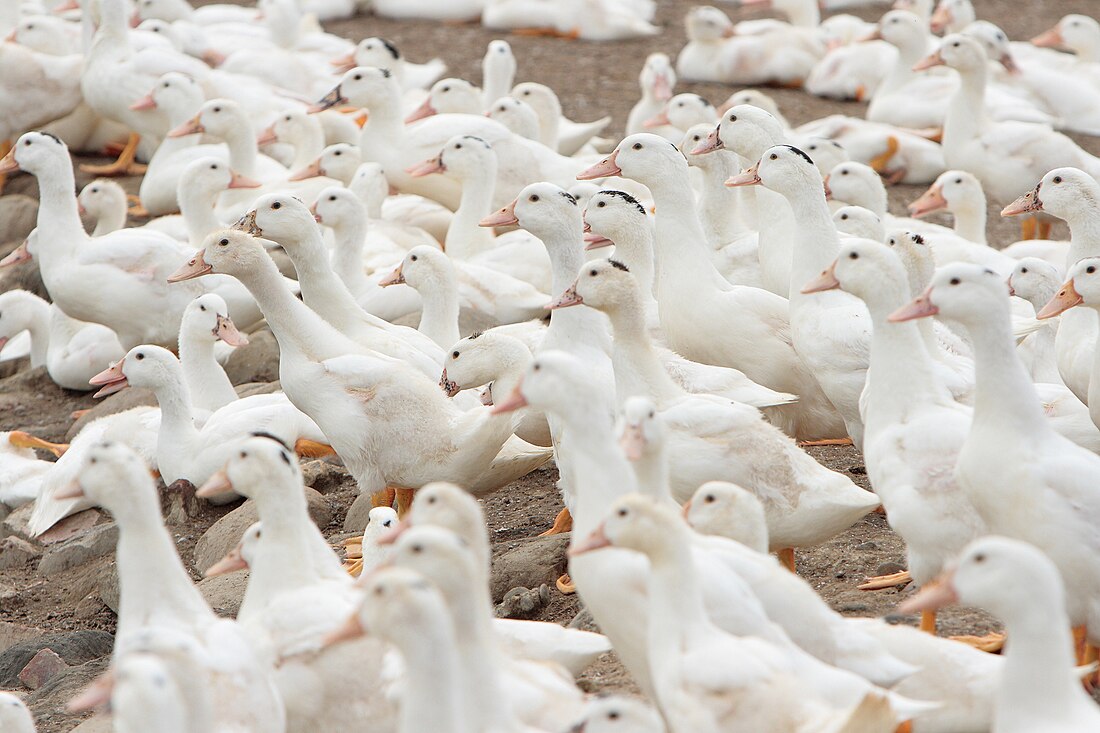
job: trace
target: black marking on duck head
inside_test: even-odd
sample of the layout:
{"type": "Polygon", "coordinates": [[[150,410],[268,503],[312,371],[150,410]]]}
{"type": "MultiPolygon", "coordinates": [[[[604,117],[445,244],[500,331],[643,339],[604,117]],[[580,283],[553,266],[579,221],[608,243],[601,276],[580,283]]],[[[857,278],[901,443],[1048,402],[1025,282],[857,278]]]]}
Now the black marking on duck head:
{"type": "Polygon", "coordinates": [[[575,197],[571,194],[565,191],[561,191],[560,194],[562,196],[571,204],[576,207],[577,201],[575,197]]]}
{"type": "Polygon", "coordinates": [[[809,155],[800,149],[792,145],[786,145],[783,147],[786,147],[801,157],[809,164],[812,166],[815,164],[809,155]]]}
{"type": "Polygon", "coordinates": [[[599,192],[601,193],[617,197],[629,204],[633,205],[641,215],[646,216],[646,210],[635,197],[626,192],[616,190],[606,189],[599,192]]]}
{"type": "Polygon", "coordinates": [[[251,437],[257,437],[269,439],[277,443],[285,449],[290,451],[290,446],[285,443],[280,437],[265,431],[256,431],[251,433],[251,437]]]}
{"type": "Polygon", "coordinates": [[[625,272],[630,272],[628,266],[624,263],[620,261],[613,259],[608,258],[608,262],[614,267],[625,272]]]}

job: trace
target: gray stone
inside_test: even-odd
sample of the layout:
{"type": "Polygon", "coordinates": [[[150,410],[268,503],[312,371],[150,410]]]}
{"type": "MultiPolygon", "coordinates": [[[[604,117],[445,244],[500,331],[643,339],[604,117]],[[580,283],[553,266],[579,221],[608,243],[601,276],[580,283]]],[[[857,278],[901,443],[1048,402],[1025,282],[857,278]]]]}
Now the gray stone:
{"type": "Polygon", "coordinates": [[[371,496],[368,494],[362,494],[357,497],[349,508],[345,517],[343,529],[347,532],[362,534],[368,524],[369,518],[369,513],[372,507],[371,496]]]}
{"type": "Polygon", "coordinates": [[[47,550],[39,564],[38,571],[42,574],[48,576],[76,567],[113,552],[118,541],[118,528],[113,522],[100,525],[77,537],[47,550]]]}
{"type": "Polygon", "coordinates": [[[570,537],[569,532],[557,535],[505,542],[495,546],[490,579],[490,589],[493,600],[498,602],[509,589],[521,586],[526,588],[537,587],[542,584],[553,584],[566,570],[566,551],[570,537]]]}
{"type": "Polygon", "coordinates": [[[320,492],[324,493],[341,487],[350,477],[346,469],[341,465],[333,463],[326,459],[310,460],[303,464],[301,468],[305,485],[311,487],[320,492]]]}
{"type": "Polygon", "coordinates": [[[585,606],[580,610],[567,626],[569,628],[596,633],[602,633],[590,611],[585,606]]]}
{"type": "Polygon", "coordinates": [[[47,647],[39,651],[21,671],[18,676],[19,680],[29,689],[36,690],[45,685],[48,681],[68,667],[66,663],[51,649],[47,647]]]}
{"type": "Polygon", "coordinates": [[[132,387],[107,397],[93,407],[70,427],[66,435],[66,440],[70,441],[89,423],[101,417],[116,414],[140,406],[157,406],[157,401],[154,393],[150,389],[132,387]]]}
{"type": "Polygon", "coordinates": [[[114,728],[109,714],[101,714],[93,717],[85,721],[72,730],[71,733],[113,733],[114,728]]]}
{"type": "Polygon", "coordinates": [[[46,634],[15,644],[0,654],[0,689],[12,689],[19,685],[18,675],[38,652],[46,648],[52,649],[67,665],[76,666],[109,655],[112,651],[114,640],[113,635],[103,631],[85,631],[46,634]]]}
{"type": "Polygon", "coordinates": [[[30,196],[17,194],[13,194],[0,197],[0,242],[14,242],[19,245],[37,225],[38,201],[30,196]]]}
{"type": "Polygon", "coordinates": [[[110,563],[101,570],[96,583],[96,593],[102,602],[117,615],[119,612],[120,605],[119,600],[120,596],[119,581],[117,571],[117,567],[114,563],[110,563]]]}
{"type": "Polygon", "coordinates": [[[57,544],[87,532],[99,522],[104,516],[98,509],[90,508],[66,517],[58,521],[45,532],[37,537],[36,541],[45,546],[57,544]]]}
{"type": "Polygon", "coordinates": [[[6,569],[22,567],[32,560],[41,555],[41,550],[34,544],[17,536],[10,536],[0,542],[0,569],[6,569]]]}
{"type": "Polygon", "coordinates": [[[43,634],[43,630],[37,628],[25,626],[9,622],[0,621],[0,655],[12,647],[18,644],[38,637],[43,634]]]}
{"type": "Polygon", "coordinates": [[[243,398],[256,395],[276,393],[281,390],[281,384],[278,380],[271,382],[251,382],[235,386],[238,397],[243,398]]]}
{"type": "Polygon", "coordinates": [[[906,569],[905,565],[897,562],[887,562],[879,565],[875,570],[874,576],[880,576],[891,575],[902,572],[906,569]]]}
{"type": "MultiPolygon", "coordinates": [[[[233,548],[237,545],[247,528],[259,520],[259,514],[254,501],[249,500],[224,516],[208,529],[196,544],[194,552],[194,567],[201,573],[221,559],[233,548]]],[[[325,528],[332,519],[332,509],[326,499],[313,489],[306,487],[305,489],[310,516],[319,527],[325,528]]]]}
{"type": "Polygon", "coordinates": [[[32,502],[21,506],[14,510],[5,518],[0,526],[0,537],[16,536],[28,540],[32,540],[29,528],[29,522],[34,509],[34,503],[32,502]]]}
{"type": "Polygon", "coordinates": [[[273,382],[279,379],[279,348],[276,340],[269,330],[264,329],[249,335],[249,344],[234,349],[225,366],[226,373],[233,385],[254,382],[273,382]]]}
{"type": "Polygon", "coordinates": [[[501,602],[496,608],[496,614],[497,618],[522,619],[529,620],[537,617],[543,608],[549,605],[551,597],[548,585],[543,584],[535,589],[520,587],[511,589],[505,593],[501,602]]]}
{"type": "Polygon", "coordinates": [[[248,583],[249,573],[246,569],[231,573],[203,579],[196,585],[208,603],[218,615],[225,617],[235,617],[239,610],[248,583]]]}
{"type": "Polygon", "coordinates": [[[49,723],[52,730],[69,730],[82,716],[78,714],[70,715],[62,712],[68,702],[99,676],[107,670],[109,663],[109,655],[79,665],[70,667],[54,677],[41,688],[28,695],[26,702],[32,713],[43,728],[49,723]]]}

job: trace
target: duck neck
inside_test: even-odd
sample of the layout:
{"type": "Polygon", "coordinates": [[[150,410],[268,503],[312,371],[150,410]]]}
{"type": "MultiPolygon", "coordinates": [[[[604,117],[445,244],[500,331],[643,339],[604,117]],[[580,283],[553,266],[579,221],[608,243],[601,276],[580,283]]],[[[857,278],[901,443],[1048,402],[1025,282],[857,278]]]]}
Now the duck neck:
{"type": "Polygon", "coordinates": [[[362,349],[295,296],[285,284],[274,262],[266,255],[256,267],[252,267],[236,275],[254,297],[279,344],[281,353],[296,352],[310,360],[317,361],[349,353],[359,353],[362,349]]]}
{"type": "Polygon", "coordinates": [[[79,215],[77,198],[75,192],[75,181],[71,161],[67,158],[63,161],[59,161],[55,168],[38,177],[40,203],[37,220],[36,257],[45,256],[56,253],[60,255],[74,251],[79,243],[87,239],[79,215]]]}
{"type": "MultiPolygon", "coordinates": [[[[159,456],[164,452],[187,455],[191,453],[199,434],[194,422],[190,391],[184,379],[181,367],[177,361],[170,367],[171,375],[153,388],[161,410],[161,423],[158,435],[158,462],[164,463],[159,456]]],[[[165,476],[166,481],[170,482],[183,477],[179,475],[165,476]]]]}
{"type": "Polygon", "coordinates": [[[31,348],[30,359],[32,368],[37,368],[46,365],[51,338],[51,317],[49,304],[37,297],[33,297],[27,305],[30,309],[30,318],[27,325],[31,341],[31,348]]]}
{"type": "Polygon", "coordinates": [[[1043,436],[1051,429],[1044,415],[1033,384],[1017,353],[1006,306],[1002,311],[983,318],[980,323],[970,322],[965,324],[972,342],[975,362],[974,423],[994,427],[1001,433],[1025,436],[1030,440],[1043,436]]]}
{"type": "Polygon", "coordinates": [[[604,235],[614,243],[614,259],[623,262],[634,276],[642,293],[648,294],[652,297],[655,273],[654,228],[647,218],[643,220],[634,220],[609,230],[604,235]]]}
{"type": "Polygon", "coordinates": [[[418,288],[422,302],[422,311],[418,330],[430,338],[443,349],[448,349],[460,339],[458,323],[459,319],[459,303],[457,282],[453,270],[449,268],[449,272],[437,271],[424,288],[418,288]]]}
{"type": "Polygon", "coordinates": [[[371,287],[364,270],[363,251],[368,228],[366,218],[357,216],[345,222],[341,221],[339,226],[333,226],[334,248],[331,259],[331,268],[336,272],[352,294],[357,296],[367,293],[371,287]]]}
{"type": "Polygon", "coordinates": [[[802,294],[801,289],[812,279],[828,267],[838,255],[840,242],[822,189],[793,197],[787,197],[798,225],[795,236],[790,279],[789,298],[793,307],[815,296],[802,294]]]}
{"type": "Polygon", "coordinates": [[[495,193],[497,165],[494,155],[484,168],[480,168],[474,177],[462,180],[461,196],[459,205],[453,216],[445,241],[445,250],[449,256],[464,260],[491,249],[494,243],[491,231],[478,225],[478,221],[490,213],[493,197],[495,193]]]}
{"type": "Polygon", "coordinates": [[[109,205],[101,214],[98,218],[92,234],[93,237],[99,237],[121,229],[125,227],[127,216],[127,210],[125,201],[120,201],[117,206],[109,205]]]}
{"type": "Polygon", "coordinates": [[[682,660],[681,656],[692,635],[712,626],[704,608],[703,598],[692,556],[692,540],[686,528],[678,526],[675,531],[660,539],[661,547],[647,554],[650,561],[648,633],[651,669],[662,669],[664,674],[675,674],[682,660]]]}
{"type": "Polygon", "coordinates": [[[242,114],[237,114],[232,124],[227,127],[224,137],[229,153],[229,162],[231,169],[247,177],[257,177],[258,148],[255,133],[248,119],[242,114]]]}
{"type": "Polygon", "coordinates": [[[449,618],[439,618],[418,626],[415,635],[401,634],[403,638],[394,642],[401,651],[405,669],[398,733],[466,733],[463,724],[460,687],[461,673],[455,638],[449,618]]]}
{"type": "MultiPolygon", "coordinates": [[[[121,0],[100,0],[99,7],[99,24],[95,31],[91,46],[93,56],[105,55],[116,56],[127,54],[131,52],[125,8],[121,0]]],[[[91,13],[82,13],[82,18],[89,18],[88,23],[95,23],[91,13]]]]}
{"type": "Polygon", "coordinates": [[[719,150],[701,157],[698,167],[703,173],[704,186],[701,196],[699,215],[704,225],[710,246],[717,250],[734,240],[742,231],[737,219],[739,207],[739,192],[723,184],[731,176],[739,172],[739,160],[736,154],[725,150],[719,150]]]}
{"type": "Polygon", "coordinates": [[[1071,240],[1069,252],[1066,264],[1067,269],[1078,261],[1086,258],[1100,256],[1100,202],[1086,200],[1086,204],[1066,213],[1064,217],[1068,224],[1071,232],[1071,240]]]}
{"type": "Polygon", "coordinates": [[[403,148],[404,140],[404,126],[400,114],[400,104],[398,99],[394,98],[370,108],[367,121],[361,130],[360,145],[363,161],[372,161],[384,164],[393,159],[395,152],[403,148]]]}
{"type": "Polygon", "coordinates": [[[257,555],[251,566],[251,575],[240,610],[240,617],[245,618],[254,613],[260,613],[275,596],[288,591],[316,584],[321,579],[311,561],[312,553],[311,538],[305,530],[311,522],[304,493],[300,486],[273,480],[254,497],[263,529],[257,555]]]}
{"type": "Polygon", "coordinates": [[[661,364],[647,330],[640,297],[606,311],[612,325],[614,339],[613,343],[612,360],[619,404],[632,395],[644,395],[663,405],[684,395],[683,391],[671,378],[661,364]]]}
{"type": "Polygon", "coordinates": [[[959,71],[960,85],[952,97],[944,120],[943,145],[946,150],[963,145],[977,137],[986,125],[987,119],[984,104],[987,71],[984,67],[980,69],[959,71]]]}
{"type": "Polygon", "coordinates": [[[919,74],[911,69],[927,53],[927,33],[917,42],[910,42],[895,46],[898,53],[895,62],[872,96],[871,105],[875,106],[877,102],[881,104],[892,94],[914,79],[919,74]]]}
{"type": "Polygon", "coordinates": [[[298,275],[303,302],[340,330],[356,316],[364,313],[344,283],[337,276],[333,270],[319,229],[314,226],[299,234],[289,252],[298,275]]]}
{"type": "Polygon", "coordinates": [[[188,185],[182,179],[177,189],[177,198],[183,220],[188,233],[189,242],[192,246],[199,247],[206,236],[211,232],[223,226],[215,214],[215,206],[219,191],[210,191],[209,187],[188,185]]]}
{"type": "Polygon", "coordinates": [[[308,166],[322,154],[325,144],[325,138],[322,126],[311,116],[307,119],[314,124],[304,124],[296,133],[293,143],[295,153],[293,162],[290,170],[299,170],[308,166]]]}
{"type": "Polygon", "coordinates": [[[189,627],[214,616],[184,568],[172,537],[162,522],[156,493],[151,485],[142,485],[143,494],[132,497],[125,511],[115,515],[119,533],[116,558],[120,590],[117,639],[146,625],[155,620],[161,624],[165,613],[173,613],[175,625],[189,627]]]}
{"type": "Polygon", "coordinates": [[[487,588],[475,587],[473,583],[467,583],[456,596],[448,597],[449,605],[452,609],[455,633],[457,638],[459,656],[464,665],[466,691],[464,696],[469,706],[467,713],[473,730],[494,730],[499,716],[509,716],[511,709],[504,691],[499,667],[501,658],[495,647],[491,622],[493,615],[487,588]]]}
{"type": "Polygon", "coordinates": [[[672,496],[670,480],[670,468],[666,448],[662,445],[652,447],[643,454],[641,458],[633,462],[634,470],[638,485],[639,492],[662,505],[679,508],[672,496]]]}
{"type": "Polygon", "coordinates": [[[821,24],[821,13],[818,3],[814,0],[807,0],[785,10],[788,17],[788,21],[792,26],[809,29],[815,29],[821,24]]]}
{"type": "Polygon", "coordinates": [[[179,340],[179,357],[185,383],[192,395],[196,407],[203,409],[214,411],[238,399],[237,394],[224,370],[217,361],[215,354],[215,341],[208,332],[198,336],[185,333],[181,333],[179,340]]]}
{"type": "Polygon", "coordinates": [[[566,417],[570,440],[576,449],[573,461],[575,468],[574,504],[571,508],[574,524],[570,545],[578,544],[590,534],[608,514],[613,503],[620,497],[637,490],[637,482],[633,470],[613,438],[614,422],[612,414],[603,405],[589,401],[582,412],[566,417]]]}
{"type": "Polygon", "coordinates": [[[695,197],[687,180],[686,169],[673,174],[642,182],[651,189],[657,210],[655,233],[655,253],[659,268],[657,276],[659,299],[663,302],[683,297],[683,293],[701,287],[726,289],[728,284],[712,263],[705,234],[699,221],[695,197]]]}
{"type": "Polygon", "coordinates": [[[969,198],[953,209],[955,233],[967,240],[981,244],[987,244],[986,233],[986,203],[984,195],[971,199],[969,198]]]}

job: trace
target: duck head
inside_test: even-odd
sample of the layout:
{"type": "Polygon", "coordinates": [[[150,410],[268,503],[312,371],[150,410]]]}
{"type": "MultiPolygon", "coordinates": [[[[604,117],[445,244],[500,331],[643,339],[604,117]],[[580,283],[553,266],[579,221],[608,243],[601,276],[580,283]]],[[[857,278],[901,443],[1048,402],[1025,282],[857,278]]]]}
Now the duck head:
{"type": "Polygon", "coordinates": [[[211,476],[196,492],[196,496],[203,498],[215,497],[233,492],[254,499],[268,486],[292,484],[302,487],[302,479],[298,461],[291,449],[272,436],[265,434],[256,434],[240,441],[224,467],[211,476]]]}
{"type": "Polygon", "coordinates": [[[937,315],[966,327],[1008,318],[1010,310],[1008,288],[1004,280],[991,269],[968,263],[953,263],[939,269],[924,292],[910,303],[890,314],[889,321],[898,322],[937,315]]]}
{"type": "Polygon", "coordinates": [[[185,309],[181,324],[181,332],[186,333],[193,339],[210,342],[221,341],[232,347],[242,346],[248,343],[247,337],[240,333],[229,316],[227,304],[222,297],[215,293],[207,293],[193,300],[185,309]]]}
{"type": "Polygon", "coordinates": [[[633,226],[649,226],[649,219],[646,211],[642,204],[630,194],[618,190],[604,189],[594,194],[589,200],[583,214],[586,250],[590,250],[614,244],[615,239],[628,233],[633,226]]]}
{"type": "Polygon", "coordinates": [[[702,534],[722,536],[734,540],[762,553],[768,551],[768,534],[765,512],[760,500],[751,492],[735,484],[721,481],[711,481],[700,486],[683,508],[683,513],[689,525],[702,534]]]}

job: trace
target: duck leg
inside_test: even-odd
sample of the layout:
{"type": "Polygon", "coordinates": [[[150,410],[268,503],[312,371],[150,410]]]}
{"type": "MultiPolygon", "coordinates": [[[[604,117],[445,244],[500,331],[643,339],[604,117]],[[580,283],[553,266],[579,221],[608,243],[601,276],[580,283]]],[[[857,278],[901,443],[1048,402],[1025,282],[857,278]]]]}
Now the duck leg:
{"type": "Polygon", "coordinates": [[[16,447],[40,449],[51,453],[56,457],[60,458],[65,452],[69,448],[69,444],[59,443],[52,443],[31,435],[23,431],[11,431],[8,439],[10,444],[16,447]]]}
{"type": "Polygon", "coordinates": [[[571,531],[572,527],[572,518],[568,508],[563,508],[557,515],[552,527],[538,536],[549,536],[563,533],[571,531]]]}
{"type": "Polygon", "coordinates": [[[847,445],[854,445],[854,441],[849,437],[844,438],[828,439],[805,441],[799,441],[798,445],[802,447],[811,446],[847,445]]]}
{"type": "Polygon", "coordinates": [[[149,213],[144,207],[139,196],[129,194],[127,195],[128,207],[127,216],[143,218],[149,217],[149,213]]]}
{"type": "Polygon", "coordinates": [[[991,633],[983,636],[977,636],[965,635],[948,637],[953,641],[960,642],[979,650],[989,653],[999,653],[1003,648],[1005,640],[1005,635],[998,633],[991,633]]]}
{"type": "Polygon", "coordinates": [[[566,595],[575,594],[576,589],[568,573],[566,573],[559,577],[556,582],[556,586],[560,592],[566,595]]]}
{"type": "Polygon", "coordinates": [[[912,578],[908,570],[888,575],[872,577],[862,584],[858,586],[858,590],[880,590],[904,585],[912,582],[912,578]]]}
{"type": "Polygon", "coordinates": [[[936,622],[937,612],[934,610],[925,610],[921,612],[920,630],[936,635],[936,622]]]}
{"type": "Polygon", "coordinates": [[[76,410],[71,413],[71,417],[74,421],[78,420],[91,411],[91,409],[84,409],[80,410],[76,410]]]}
{"type": "Polygon", "coordinates": [[[777,551],[777,556],[780,561],[790,572],[795,573],[796,571],[796,561],[794,548],[784,548],[777,551]]]}
{"type": "Polygon", "coordinates": [[[105,176],[116,176],[141,175],[146,171],[147,166],[137,163],[135,159],[141,136],[136,133],[130,133],[127,143],[115,162],[107,165],[80,165],[81,170],[94,175],[105,176]]]}
{"type": "Polygon", "coordinates": [[[295,442],[294,451],[299,457],[310,458],[319,458],[330,455],[335,455],[335,451],[330,445],[314,441],[304,438],[300,438],[295,442]]]}
{"type": "MultiPolygon", "coordinates": [[[[9,153],[13,144],[10,138],[0,142],[0,160],[9,153]]],[[[7,178],[8,173],[0,173],[0,194],[2,194],[7,178]]]]}
{"type": "Polygon", "coordinates": [[[1021,239],[1026,240],[1031,240],[1036,238],[1037,228],[1037,218],[1033,217],[1027,217],[1021,220],[1021,239]]]}
{"type": "Polygon", "coordinates": [[[396,508],[399,520],[404,518],[413,503],[414,495],[414,489],[401,487],[395,489],[396,499],[396,508]]]}
{"type": "Polygon", "coordinates": [[[372,508],[381,506],[392,507],[396,494],[396,489],[392,487],[388,486],[380,491],[371,493],[372,508]]]}
{"type": "Polygon", "coordinates": [[[1053,222],[1048,220],[1042,219],[1044,220],[1037,220],[1037,238],[1045,240],[1049,239],[1053,228],[1053,222]]]}
{"type": "Polygon", "coordinates": [[[896,136],[890,135],[885,142],[887,146],[885,151],[879,155],[872,158],[869,162],[870,167],[883,176],[887,175],[889,162],[894,158],[899,149],[899,142],[896,136]]]}

